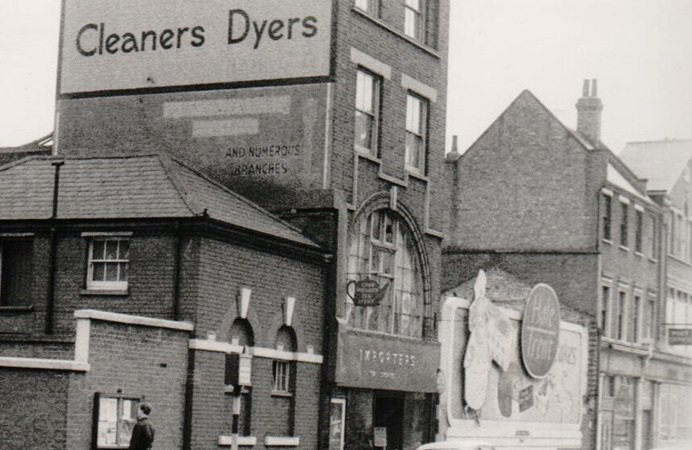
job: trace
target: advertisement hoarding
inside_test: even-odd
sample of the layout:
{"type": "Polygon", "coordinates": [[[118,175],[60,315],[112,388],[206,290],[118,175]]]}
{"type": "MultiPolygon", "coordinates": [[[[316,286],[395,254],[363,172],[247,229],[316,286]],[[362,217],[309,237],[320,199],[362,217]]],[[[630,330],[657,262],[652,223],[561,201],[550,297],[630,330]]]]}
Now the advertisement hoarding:
{"type": "Polygon", "coordinates": [[[110,91],[195,87],[253,81],[280,80],[330,76],[332,0],[155,0],[64,0],[60,58],[59,95],[69,95],[110,91]]]}

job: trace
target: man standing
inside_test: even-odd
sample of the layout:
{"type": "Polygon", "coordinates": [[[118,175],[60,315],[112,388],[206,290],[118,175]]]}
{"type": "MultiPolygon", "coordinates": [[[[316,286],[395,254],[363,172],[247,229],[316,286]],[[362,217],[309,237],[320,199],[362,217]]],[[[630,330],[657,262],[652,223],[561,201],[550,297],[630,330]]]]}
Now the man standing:
{"type": "Polygon", "coordinates": [[[150,450],[154,439],[155,431],[148,419],[148,417],[151,411],[151,406],[147,403],[142,403],[138,406],[137,417],[138,421],[133,430],[129,446],[129,450],[150,450]]]}

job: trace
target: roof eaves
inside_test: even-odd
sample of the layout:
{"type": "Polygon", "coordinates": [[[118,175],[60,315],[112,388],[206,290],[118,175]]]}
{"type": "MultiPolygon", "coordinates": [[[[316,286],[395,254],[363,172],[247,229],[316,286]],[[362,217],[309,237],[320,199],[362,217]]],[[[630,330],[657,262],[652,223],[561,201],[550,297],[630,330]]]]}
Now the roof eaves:
{"type": "Polygon", "coordinates": [[[188,166],[175,158],[171,157],[172,161],[189,170],[199,177],[213,185],[221,189],[238,200],[246,204],[254,209],[258,212],[280,223],[284,226],[300,234],[311,241],[311,239],[307,238],[300,229],[293,225],[274,215],[260,206],[237,193],[220,183],[210,178],[196,169],[188,166]]]}

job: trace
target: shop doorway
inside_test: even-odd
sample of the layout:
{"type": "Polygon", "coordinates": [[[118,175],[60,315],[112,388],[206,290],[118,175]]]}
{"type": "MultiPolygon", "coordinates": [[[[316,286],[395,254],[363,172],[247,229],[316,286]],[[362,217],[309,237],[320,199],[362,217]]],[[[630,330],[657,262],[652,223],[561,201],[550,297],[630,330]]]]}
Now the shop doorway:
{"type": "Polygon", "coordinates": [[[375,429],[375,445],[383,443],[381,439],[382,435],[386,435],[386,447],[376,447],[388,450],[403,450],[404,414],[404,395],[393,393],[386,394],[377,394],[374,396],[373,413],[373,426],[375,429]],[[380,439],[377,439],[377,433],[380,433],[380,439]]]}

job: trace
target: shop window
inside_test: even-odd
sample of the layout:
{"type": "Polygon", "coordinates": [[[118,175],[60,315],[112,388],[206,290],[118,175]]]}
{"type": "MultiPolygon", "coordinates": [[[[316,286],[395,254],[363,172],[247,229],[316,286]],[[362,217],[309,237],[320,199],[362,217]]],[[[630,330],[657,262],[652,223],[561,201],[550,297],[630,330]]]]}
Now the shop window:
{"type": "Polygon", "coordinates": [[[0,306],[5,307],[12,307],[31,306],[32,302],[31,294],[31,290],[33,275],[33,241],[29,239],[8,239],[0,242],[0,306]]]}
{"type": "Polygon", "coordinates": [[[130,253],[130,239],[121,237],[94,237],[89,243],[87,281],[87,289],[100,290],[126,290],[128,287],[128,277],[130,253]]]}
{"type": "Polygon", "coordinates": [[[356,328],[419,338],[423,337],[424,323],[431,315],[424,304],[423,283],[419,256],[412,233],[403,221],[390,210],[377,210],[354,225],[355,229],[351,239],[349,254],[349,279],[355,281],[370,279],[377,281],[382,291],[382,297],[377,306],[357,306],[349,296],[346,307],[349,323],[356,328]]]}
{"type": "Polygon", "coordinates": [[[137,405],[143,400],[139,397],[128,397],[117,394],[110,395],[108,394],[97,393],[95,397],[94,428],[96,444],[94,448],[101,449],[128,449],[133,429],[137,421],[137,405]]]}
{"type": "Polygon", "coordinates": [[[411,171],[418,173],[425,173],[427,113],[428,105],[426,101],[412,94],[408,94],[407,99],[406,126],[405,157],[406,168],[411,171]]]}
{"type": "Polygon", "coordinates": [[[355,6],[360,9],[367,12],[373,16],[378,17],[379,15],[379,0],[355,0],[355,6]]]}
{"type": "Polygon", "coordinates": [[[621,203],[621,211],[620,234],[620,246],[624,247],[628,247],[628,236],[629,228],[628,230],[629,210],[629,206],[625,203],[621,203]]]}
{"type": "Polygon", "coordinates": [[[612,240],[612,196],[603,193],[603,214],[602,231],[603,239],[610,241],[612,240]]]}
{"type": "Polygon", "coordinates": [[[360,68],[357,72],[356,98],[355,111],[355,146],[358,151],[378,157],[377,147],[378,137],[379,113],[379,99],[380,79],[374,75],[360,68]]]}

